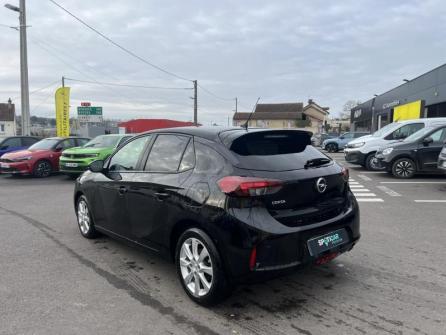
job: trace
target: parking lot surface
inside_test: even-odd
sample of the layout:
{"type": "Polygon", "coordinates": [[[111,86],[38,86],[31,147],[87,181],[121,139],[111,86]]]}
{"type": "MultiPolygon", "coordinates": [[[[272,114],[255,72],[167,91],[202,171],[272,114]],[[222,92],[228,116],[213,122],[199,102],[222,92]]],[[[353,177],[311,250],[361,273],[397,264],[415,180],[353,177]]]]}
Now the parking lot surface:
{"type": "MultiPolygon", "coordinates": [[[[259,284],[239,287],[227,301],[213,308],[203,308],[193,303],[184,293],[177,279],[174,266],[155,255],[146,253],[106,237],[91,241],[82,238],[77,228],[72,201],[73,181],[61,175],[41,179],[0,176],[0,334],[305,334],[446,334],[446,270],[445,266],[446,244],[446,178],[442,176],[420,176],[410,180],[398,180],[385,173],[366,171],[358,167],[350,167],[351,186],[360,203],[362,239],[353,250],[322,266],[307,268],[292,275],[259,284]]],[[[344,165],[342,152],[331,155],[344,165]]]]}

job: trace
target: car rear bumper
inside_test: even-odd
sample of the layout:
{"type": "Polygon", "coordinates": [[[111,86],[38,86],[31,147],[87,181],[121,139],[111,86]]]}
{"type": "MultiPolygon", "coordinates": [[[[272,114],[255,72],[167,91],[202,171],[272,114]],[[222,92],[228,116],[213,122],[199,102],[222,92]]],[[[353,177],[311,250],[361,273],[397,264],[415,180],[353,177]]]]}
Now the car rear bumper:
{"type": "Polygon", "coordinates": [[[360,165],[364,165],[365,164],[366,154],[365,154],[358,150],[354,150],[346,148],[345,150],[344,148],[344,153],[345,159],[348,163],[360,165]]]}

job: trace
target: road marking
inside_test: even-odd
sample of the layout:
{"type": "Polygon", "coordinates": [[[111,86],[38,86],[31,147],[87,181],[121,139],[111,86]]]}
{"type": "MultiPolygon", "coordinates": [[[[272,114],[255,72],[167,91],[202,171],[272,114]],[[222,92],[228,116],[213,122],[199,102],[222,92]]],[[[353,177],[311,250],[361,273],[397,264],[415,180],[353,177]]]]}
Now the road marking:
{"type": "Polygon", "coordinates": [[[371,192],[369,191],[371,190],[367,189],[363,188],[365,189],[357,189],[351,190],[354,192],[352,193],[359,192],[371,192]]]}
{"type": "Polygon", "coordinates": [[[401,182],[396,181],[394,182],[379,182],[382,184],[446,184],[446,181],[410,181],[399,181],[401,182]]]}
{"type": "Polygon", "coordinates": [[[357,198],[357,201],[360,202],[384,202],[384,200],[380,198],[357,198]]]}
{"type": "Polygon", "coordinates": [[[355,185],[356,184],[351,185],[353,184],[350,184],[350,188],[363,188],[364,186],[359,184],[355,185]]]}
{"type": "Polygon", "coordinates": [[[446,200],[414,200],[414,202],[419,203],[446,203],[446,200]]]}
{"type": "Polygon", "coordinates": [[[402,195],[395,191],[394,191],[391,189],[385,186],[375,186],[379,189],[389,195],[394,197],[398,197],[402,195]]]}
{"type": "Polygon", "coordinates": [[[387,172],[383,171],[361,171],[362,174],[387,174],[387,172]]]}
{"type": "Polygon", "coordinates": [[[359,196],[363,196],[374,197],[377,195],[374,193],[359,193],[353,192],[353,193],[356,197],[359,196]]]}
{"type": "Polygon", "coordinates": [[[372,179],[370,177],[360,174],[357,176],[359,177],[365,181],[371,181],[372,179]]]}
{"type": "Polygon", "coordinates": [[[358,184],[360,183],[356,182],[349,181],[349,184],[352,185],[360,185],[358,184]]]}

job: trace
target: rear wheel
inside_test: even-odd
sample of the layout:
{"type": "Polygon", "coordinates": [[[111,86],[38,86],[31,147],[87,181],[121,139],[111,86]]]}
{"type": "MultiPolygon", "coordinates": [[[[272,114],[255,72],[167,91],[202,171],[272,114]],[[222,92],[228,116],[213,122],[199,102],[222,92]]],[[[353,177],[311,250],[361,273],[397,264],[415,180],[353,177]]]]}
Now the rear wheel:
{"type": "Polygon", "coordinates": [[[184,232],[179,239],[176,248],[176,261],[177,273],[184,290],[190,298],[199,304],[204,305],[212,305],[217,303],[227,296],[230,290],[219,254],[211,238],[203,231],[197,228],[192,228],[184,232]]]}
{"type": "Polygon", "coordinates": [[[392,173],[395,177],[404,179],[411,178],[415,175],[416,171],[416,167],[415,164],[413,160],[409,158],[403,158],[396,160],[392,165],[392,173]]]}
{"type": "Polygon", "coordinates": [[[50,162],[46,160],[41,160],[37,162],[36,163],[33,170],[33,176],[40,178],[42,178],[50,176],[52,172],[52,167],[50,162]]]}
{"type": "Polygon", "coordinates": [[[331,153],[334,153],[338,151],[338,147],[337,144],[333,143],[330,143],[326,145],[326,150],[331,153]]]}

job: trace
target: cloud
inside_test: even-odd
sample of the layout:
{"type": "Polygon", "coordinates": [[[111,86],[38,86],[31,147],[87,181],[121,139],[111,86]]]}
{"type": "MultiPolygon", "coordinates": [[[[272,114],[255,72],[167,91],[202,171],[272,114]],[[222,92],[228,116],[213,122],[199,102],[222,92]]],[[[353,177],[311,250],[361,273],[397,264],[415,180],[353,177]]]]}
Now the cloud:
{"type": "MultiPolygon", "coordinates": [[[[375,1],[367,0],[361,1],[345,0],[341,2],[283,0],[276,2],[260,0],[210,2],[202,0],[181,1],[137,0],[122,2],[99,0],[84,2],[72,0],[58,0],[61,4],[121,44],[158,65],[187,78],[196,79],[204,86],[221,97],[230,98],[238,97],[242,106],[250,107],[260,95],[263,101],[274,102],[304,101],[313,97],[320,105],[329,106],[334,114],[340,111],[344,102],[351,99],[364,101],[401,83],[402,78],[412,78],[443,63],[446,46],[442,41],[446,25],[446,7],[441,0],[375,1]]],[[[29,77],[31,90],[42,87],[62,77],[139,85],[189,87],[191,83],[168,76],[131,57],[102,39],[49,2],[28,2],[29,77]]],[[[116,118],[149,117],[164,117],[190,121],[193,111],[190,91],[162,91],[120,88],[67,82],[72,88],[72,105],[86,100],[104,107],[105,116],[116,118]]],[[[1,26],[2,48],[0,54],[0,100],[19,96],[19,49],[17,32],[1,26]]],[[[227,125],[227,117],[232,115],[235,103],[217,99],[199,90],[199,120],[206,124],[213,122],[227,125]]],[[[48,89],[31,95],[31,110],[38,115],[51,115],[54,109],[52,91],[48,89]]],[[[0,22],[11,26],[17,21],[16,14],[6,10],[0,10],[0,22]]],[[[19,99],[15,103],[20,112],[19,99]]]]}

